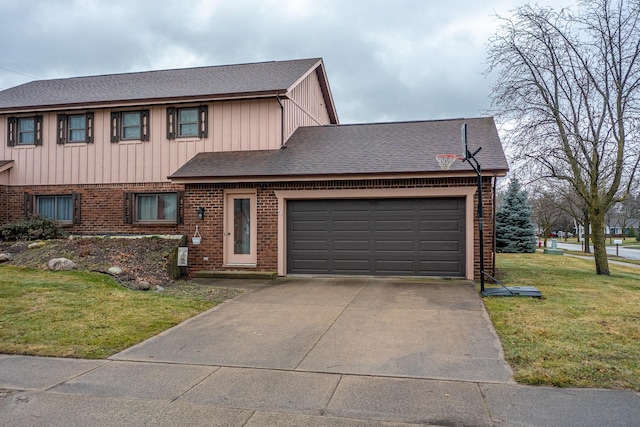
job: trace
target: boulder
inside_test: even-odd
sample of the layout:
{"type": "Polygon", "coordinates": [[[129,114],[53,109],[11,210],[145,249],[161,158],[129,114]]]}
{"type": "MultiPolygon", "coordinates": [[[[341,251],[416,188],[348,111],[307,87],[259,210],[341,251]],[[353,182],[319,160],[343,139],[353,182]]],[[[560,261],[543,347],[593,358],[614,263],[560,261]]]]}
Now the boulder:
{"type": "Polygon", "coordinates": [[[149,282],[144,281],[140,281],[136,283],[136,286],[139,291],[140,290],[146,291],[150,290],[151,286],[149,282]]]}
{"type": "Polygon", "coordinates": [[[72,270],[77,268],[76,264],[70,260],[65,258],[53,258],[48,262],[48,266],[49,270],[57,271],[61,271],[72,270]]]}
{"type": "Polygon", "coordinates": [[[40,241],[29,244],[27,247],[29,249],[34,249],[46,246],[47,244],[47,242],[43,241],[40,241]]]}
{"type": "Polygon", "coordinates": [[[3,263],[11,260],[12,258],[12,254],[8,253],[0,253],[0,263],[3,263]]]}
{"type": "Polygon", "coordinates": [[[124,271],[119,267],[115,266],[108,268],[108,271],[110,274],[117,275],[121,274],[124,271]]]}

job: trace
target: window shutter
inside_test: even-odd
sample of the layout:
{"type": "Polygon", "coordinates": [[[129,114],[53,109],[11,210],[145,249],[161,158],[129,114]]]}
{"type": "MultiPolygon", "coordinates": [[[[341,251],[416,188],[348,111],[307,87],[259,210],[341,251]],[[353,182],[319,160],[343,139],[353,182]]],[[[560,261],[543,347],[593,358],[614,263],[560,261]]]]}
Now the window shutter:
{"type": "Polygon", "coordinates": [[[133,208],[133,194],[129,192],[123,192],[123,223],[128,224],[133,224],[133,212],[132,214],[133,208]]]}
{"type": "Polygon", "coordinates": [[[149,125],[149,110],[142,110],[141,113],[141,140],[144,141],[149,141],[150,136],[149,125]]]}
{"type": "Polygon", "coordinates": [[[7,138],[7,146],[15,146],[16,144],[16,131],[17,121],[16,117],[8,117],[7,122],[7,131],[8,129],[7,138]]]}
{"type": "Polygon", "coordinates": [[[35,145],[37,146],[42,145],[42,116],[35,116],[34,120],[35,124],[34,146],[35,145]]]}
{"type": "Polygon", "coordinates": [[[29,193],[24,193],[24,215],[25,219],[26,219],[30,218],[33,214],[33,195],[29,193]]]}
{"type": "Polygon", "coordinates": [[[208,134],[208,105],[203,105],[199,107],[198,127],[199,129],[199,138],[206,138],[208,134]]]}
{"type": "Polygon", "coordinates": [[[110,124],[111,132],[111,143],[115,143],[119,142],[120,138],[120,113],[118,112],[111,112],[111,126],[110,124]]]}
{"type": "Polygon", "coordinates": [[[81,224],[81,194],[79,193],[72,193],[73,205],[73,216],[72,220],[73,224],[81,224]]]}
{"type": "Polygon", "coordinates": [[[89,143],[93,143],[94,141],[93,127],[94,123],[94,114],[93,112],[90,112],[86,113],[86,142],[89,143]]]}
{"type": "Polygon", "coordinates": [[[67,141],[67,116],[64,114],[57,114],[57,144],[65,144],[67,141]]]}
{"type": "Polygon", "coordinates": [[[176,138],[176,107],[167,107],[167,115],[166,119],[167,123],[167,129],[166,127],[167,132],[166,137],[170,140],[176,138]]]}
{"type": "Polygon", "coordinates": [[[177,223],[180,224],[184,224],[184,191],[178,191],[177,194],[178,209],[177,212],[177,223]]]}

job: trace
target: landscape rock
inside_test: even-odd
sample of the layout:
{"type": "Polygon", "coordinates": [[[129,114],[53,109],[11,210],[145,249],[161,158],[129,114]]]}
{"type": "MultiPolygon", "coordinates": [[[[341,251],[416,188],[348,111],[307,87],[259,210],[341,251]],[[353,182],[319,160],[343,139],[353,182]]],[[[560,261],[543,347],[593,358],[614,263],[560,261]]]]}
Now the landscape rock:
{"type": "Polygon", "coordinates": [[[162,292],[166,289],[164,287],[160,285],[156,285],[156,291],[158,292],[162,292]]]}
{"type": "Polygon", "coordinates": [[[149,282],[144,281],[140,281],[136,283],[136,286],[138,290],[142,290],[146,291],[150,290],[151,286],[149,282]]]}
{"type": "Polygon", "coordinates": [[[9,253],[0,253],[0,263],[6,262],[11,260],[12,259],[12,255],[9,253]]]}
{"type": "Polygon", "coordinates": [[[121,274],[124,271],[119,267],[115,266],[108,268],[108,271],[110,274],[117,275],[121,274]]]}
{"type": "Polygon", "coordinates": [[[40,241],[29,244],[27,247],[29,249],[34,249],[43,247],[47,245],[47,242],[43,241],[40,241]]]}
{"type": "Polygon", "coordinates": [[[48,266],[49,270],[56,271],[63,271],[72,270],[77,268],[76,264],[72,261],[68,259],[64,258],[53,258],[48,262],[48,266]]]}

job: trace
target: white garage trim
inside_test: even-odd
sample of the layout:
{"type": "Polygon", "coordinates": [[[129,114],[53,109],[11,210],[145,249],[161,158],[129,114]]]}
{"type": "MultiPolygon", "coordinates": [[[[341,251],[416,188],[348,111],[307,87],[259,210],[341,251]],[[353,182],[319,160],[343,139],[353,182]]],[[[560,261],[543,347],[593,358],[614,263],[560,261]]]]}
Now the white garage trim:
{"type": "Polygon", "coordinates": [[[286,246],[287,242],[286,229],[286,212],[287,200],[322,199],[338,199],[345,198],[352,199],[421,198],[465,197],[466,231],[466,279],[473,280],[474,276],[474,211],[474,196],[477,190],[475,186],[463,187],[414,188],[406,189],[369,189],[347,190],[293,190],[275,191],[278,202],[278,276],[286,276],[286,246]]]}

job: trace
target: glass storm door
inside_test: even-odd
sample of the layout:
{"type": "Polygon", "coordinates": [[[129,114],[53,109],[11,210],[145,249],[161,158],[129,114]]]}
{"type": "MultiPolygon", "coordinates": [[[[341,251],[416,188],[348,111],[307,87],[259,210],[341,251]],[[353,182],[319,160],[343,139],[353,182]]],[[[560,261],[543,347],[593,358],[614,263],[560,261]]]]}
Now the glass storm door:
{"type": "Polygon", "coordinates": [[[225,246],[226,264],[231,265],[246,265],[251,266],[255,265],[257,260],[256,253],[256,198],[255,193],[227,193],[225,203],[226,218],[225,225],[225,246]]]}

